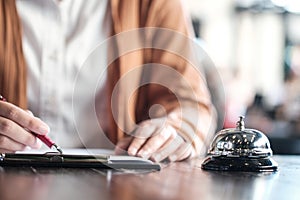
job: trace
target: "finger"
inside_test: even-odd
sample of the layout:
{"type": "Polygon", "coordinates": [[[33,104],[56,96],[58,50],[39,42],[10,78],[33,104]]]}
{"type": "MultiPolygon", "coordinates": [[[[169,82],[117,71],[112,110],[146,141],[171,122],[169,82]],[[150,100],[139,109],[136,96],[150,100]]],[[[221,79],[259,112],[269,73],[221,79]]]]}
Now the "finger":
{"type": "Polygon", "coordinates": [[[4,149],[0,148],[0,153],[13,153],[16,152],[11,150],[5,149],[4,149]]]}
{"type": "Polygon", "coordinates": [[[157,126],[149,121],[151,120],[146,120],[139,124],[138,126],[130,135],[136,138],[143,139],[147,139],[153,135],[153,133],[157,131],[159,126],[157,126]]]}
{"type": "Polygon", "coordinates": [[[26,110],[26,111],[29,115],[34,116],[34,115],[30,110],[26,110]]]}
{"type": "Polygon", "coordinates": [[[180,136],[177,134],[176,138],[171,140],[168,140],[159,151],[155,152],[151,157],[151,159],[155,161],[155,162],[159,162],[163,160],[175,152],[180,146],[180,145],[184,143],[184,141],[181,136],[180,136]]]}
{"type": "Polygon", "coordinates": [[[133,137],[124,137],[126,138],[122,138],[117,144],[115,148],[115,154],[119,155],[121,154],[125,154],[127,153],[126,149],[127,150],[130,144],[133,139],[133,137]]]}
{"type": "Polygon", "coordinates": [[[133,139],[130,144],[128,148],[128,154],[134,156],[136,156],[140,148],[142,147],[149,137],[153,135],[158,128],[155,125],[151,124],[150,120],[149,120],[142,122],[137,129],[136,129],[129,135],[132,135],[133,139]]]}
{"type": "Polygon", "coordinates": [[[2,149],[13,152],[17,151],[21,151],[25,149],[26,147],[26,146],[22,144],[17,142],[6,136],[2,135],[0,135],[0,145],[1,149],[2,149]]]}
{"type": "Polygon", "coordinates": [[[151,155],[158,150],[165,144],[168,139],[175,139],[177,134],[175,129],[170,126],[164,126],[158,134],[155,134],[145,142],[144,146],[141,148],[137,154],[139,156],[145,158],[149,158],[150,156],[151,155]]]}
{"type": "MultiPolygon", "coordinates": [[[[1,134],[13,140],[26,146],[29,146],[33,148],[40,148],[40,142],[38,142],[38,139],[32,134],[28,132],[23,128],[14,122],[8,119],[0,117],[0,134],[1,134]]],[[[2,144],[4,143],[3,141],[2,144]]],[[[1,145],[0,148],[2,147],[1,145]]]]}
{"type": "Polygon", "coordinates": [[[147,139],[134,138],[130,144],[128,148],[128,154],[132,156],[136,156],[141,146],[145,143],[147,139]]]}
{"type": "Polygon", "coordinates": [[[173,162],[175,161],[179,161],[183,160],[187,158],[191,155],[192,149],[193,148],[191,144],[186,142],[182,144],[181,145],[173,154],[169,156],[169,160],[173,162]]]}
{"type": "Polygon", "coordinates": [[[30,130],[38,134],[40,134],[44,135],[48,133],[50,129],[49,129],[48,125],[44,123],[44,122],[37,118],[32,116],[25,111],[18,107],[10,103],[4,102],[0,102],[1,109],[0,110],[0,116],[4,117],[13,121],[21,126],[30,130]]]}

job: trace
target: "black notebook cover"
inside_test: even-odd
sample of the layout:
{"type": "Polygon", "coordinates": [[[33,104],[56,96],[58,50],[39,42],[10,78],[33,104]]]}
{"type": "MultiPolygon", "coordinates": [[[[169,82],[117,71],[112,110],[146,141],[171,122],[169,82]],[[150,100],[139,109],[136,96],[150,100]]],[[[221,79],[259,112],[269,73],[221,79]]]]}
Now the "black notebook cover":
{"type": "Polygon", "coordinates": [[[59,168],[91,168],[110,169],[114,169],[118,170],[123,169],[137,169],[145,170],[143,169],[156,170],[160,170],[160,165],[149,160],[141,158],[130,156],[122,156],[99,154],[88,155],[72,154],[62,154],[55,152],[49,152],[47,153],[10,153],[0,154],[0,166],[5,167],[5,166],[14,167],[36,167],[59,168]]]}

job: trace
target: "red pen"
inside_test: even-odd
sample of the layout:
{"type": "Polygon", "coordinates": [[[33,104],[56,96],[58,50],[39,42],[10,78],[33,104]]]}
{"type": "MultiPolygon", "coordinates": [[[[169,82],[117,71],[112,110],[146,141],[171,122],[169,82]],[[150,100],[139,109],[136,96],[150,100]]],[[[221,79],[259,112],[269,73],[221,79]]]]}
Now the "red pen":
{"type": "MultiPolygon", "coordinates": [[[[62,154],[63,153],[61,148],[56,144],[51,139],[45,135],[41,135],[33,132],[31,132],[32,134],[41,140],[44,144],[50,148],[54,147],[56,150],[62,154]]],[[[2,101],[7,102],[7,101],[1,94],[0,96],[0,101],[2,101]]]]}

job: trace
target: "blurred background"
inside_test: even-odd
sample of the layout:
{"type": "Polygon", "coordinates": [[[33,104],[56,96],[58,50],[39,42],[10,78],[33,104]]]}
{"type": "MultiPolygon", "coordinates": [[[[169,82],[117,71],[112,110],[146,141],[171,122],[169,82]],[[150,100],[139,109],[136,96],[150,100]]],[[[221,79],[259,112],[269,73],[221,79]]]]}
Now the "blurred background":
{"type": "Polygon", "coordinates": [[[225,92],[225,120],[222,128],[234,127],[239,115],[246,116],[246,127],[261,130],[269,137],[274,152],[279,154],[300,154],[300,0],[184,0],[186,6],[192,17],[195,32],[210,57],[213,61],[221,77],[225,92]]]}

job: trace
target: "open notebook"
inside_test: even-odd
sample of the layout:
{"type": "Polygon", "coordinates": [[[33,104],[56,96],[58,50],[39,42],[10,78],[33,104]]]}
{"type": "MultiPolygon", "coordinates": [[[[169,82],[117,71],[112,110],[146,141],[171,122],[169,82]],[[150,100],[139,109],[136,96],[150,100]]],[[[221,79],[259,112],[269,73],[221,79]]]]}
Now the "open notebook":
{"type": "Polygon", "coordinates": [[[114,151],[103,149],[64,149],[62,154],[55,152],[50,152],[43,150],[32,150],[20,152],[0,154],[0,166],[23,167],[37,167],[60,168],[91,168],[110,169],[114,169],[118,170],[123,169],[139,169],[143,170],[147,169],[152,170],[160,170],[160,165],[151,161],[147,159],[137,157],[121,155],[114,155],[114,151]]]}

